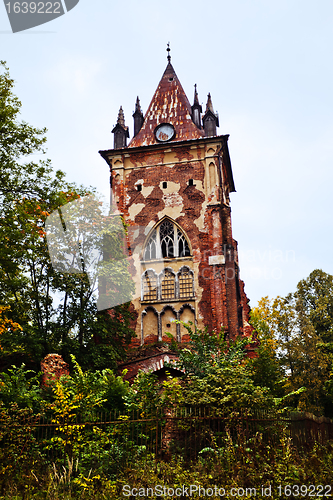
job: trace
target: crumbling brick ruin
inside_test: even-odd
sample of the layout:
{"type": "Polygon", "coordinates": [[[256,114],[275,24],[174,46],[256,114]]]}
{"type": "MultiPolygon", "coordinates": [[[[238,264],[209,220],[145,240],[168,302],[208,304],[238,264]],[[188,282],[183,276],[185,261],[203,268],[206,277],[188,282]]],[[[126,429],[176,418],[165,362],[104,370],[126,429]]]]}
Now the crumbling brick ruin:
{"type": "Polygon", "coordinates": [[[42,386],[47,385],[49,381],[57,380],[63,375],[69,375],[69,366],[63,359],[61,355],[57,354],[49,354],[41,361],[42,381],[42,386]]]}
{"type": "MultiPolygon", "coordinates": [[[[136,319],[135,324],[136,338],[133,342],[133,347],[144,346],[164,340],[168,341],[166,330],[180,342],[188,341],[188,333],[183,326],[174,320],[193,321],[200,329],[206,326],[212,331],[219,331],[222,325],[227,337],[250,336],[252,329],[249,324],[249,307],[243,283],[240,279],[237,249],[237,243],[232,236],[230,195],[235,189],[228,147],[228,135],[217,135],[218,115],[214,111],[210,94],[208,94],[206,109],[203,115],[196,87],[192,107],[185,93],[168,56],[168,64],[147,111],[144,117],[138,97],[134,114],[134,136],[127,145],[129,133],[121,107],[119,112],[117,124],[112,131],[114,135],[114,149],[99,152],[109,165],[113,201],[129,226],[140,227],[131,246],[141,246],[141,251],[133,255],[136,272],[137,298],[133,302],[136,319]]],[[[136,364],[131,361],[128,366],[131,379],[140,368],[154,368],[157,357],[143,355],[143,359],[136,364]]],[[[250,348],[249,355],[254,355],[250,348]]]]}

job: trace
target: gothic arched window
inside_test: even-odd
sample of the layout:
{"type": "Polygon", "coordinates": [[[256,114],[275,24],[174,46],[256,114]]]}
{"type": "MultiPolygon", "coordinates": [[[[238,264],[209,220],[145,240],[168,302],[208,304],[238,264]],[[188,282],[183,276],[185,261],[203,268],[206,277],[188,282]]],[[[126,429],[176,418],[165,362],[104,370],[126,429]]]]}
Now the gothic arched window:
{"type": "Polygon", "coordinates": [[[160,277],[161,285],[161,299],[163,300],[168,299],[172,299],[176,297],[175,277],[175,273],[171,270],[166,268],[163,272],[161,279],[160,277]]]}
{"type": "Polygon", "coordinates": [[[158,278],[156,274],[153,270],[146,270],[143,276],[142,285],[142,299],[145,300],[157,300],[158,298],[158,278]]]}
{"type": "Polygon", "coordinates": [[[188,244],[183,233],[178,229],[177,231],[177,235],[178,253],[179,257],[189,256],[190,254],[190,252],[188,244]]]}
{"type": "Polygon", "coordinates": [[[174,240],[174,233],[175,231],[173,223],[167,219],[163,221],[159,228],[160,239],[161,249],[161,253],[163,258],[174,257],[175,255],[174,240]]]}
{"type": "Polygon", "coordinates": [[[146,245],[144,253],[144,260],[150,260],[168,258],[186,257],[191,255],[188,242],[184,234],[173,222],[168,219],[164,219],[160,225],[153,231],[146,245]]]}
{"type": "Polygon", "coordinates": [[[187,266],[183,266],[177,274],[179,287],[179,298],[182,299],[186,298],[190,298],[194,296],[194,292],[193,273],[187,266]]]}
{"type": "Polygon", "coordinates": [[[147,243],[145,248],[144,259],[145,260],[150,260],[155,259],[157,258],[156,245],[156,239],[157,233],[156,235],[156,230],[154,230],[147,243]]]}

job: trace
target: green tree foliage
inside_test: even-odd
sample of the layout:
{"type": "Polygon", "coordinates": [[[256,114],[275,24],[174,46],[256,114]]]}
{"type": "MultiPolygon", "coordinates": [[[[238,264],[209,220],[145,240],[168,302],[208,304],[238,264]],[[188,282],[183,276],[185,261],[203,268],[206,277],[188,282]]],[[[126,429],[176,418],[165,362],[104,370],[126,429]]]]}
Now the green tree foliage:
{"type": "Polygon", "coordinates": [[[232,412],[239,410],[245,411],[274,404],[273,399],[266,388],[259,387],[254,384],[251,367],[246,356],[246,347],[251,339],[224,340],[223,332],[219,333],[196,329],[192,330],[191,325],[184,324],[190,335],[190,342],[189,347],[179,351],[179,357],[178,368],[186,372],[182,386],[183,403],[190,406],[214,408],[232,412]]]}
{"type": "Polygon", "coordinates": [[[318,269],[312,272],[307,279],[300,281],[297,286],[297,290],[295,295],[297,311],[311,323],[317,336],[321,338],[323,345],[319,346],[329,352],[333,352],[333,276],[326,273],[318,269]]]}
{"type": "Polygon", "coordinates": [[[260,343],[257,352],[257,357],[252,359],[250,362],[253,372],[253,380],[256,386],[261,386],[268,387],[275,396],[283,396],[284,392],[282,387],[284,375],[280,360],[277,355],[278,343],[273,331],[270,327],[270,305],[268,297],[264,297],[259,302],[257,307],[251,310],[251,324],[257,333],[257,337],[260,343]]]}
{"type": "MultiPolygon", "coordinates": [[[[53,172],[49,160],[31,161],[31,154],[42,154],[45,143],[45,129],[37,129],[19,120],[21,103],[13,93],[14,83],[5,64],[1,61],[0,66],[0,171],[0,304],[5,327],[0,329],[0,358],[11,356],[12,360],[38,363],[49,352],[59,352],[69,362],[71,353],[75,354],[80,362],[93,368],[116,367],[116,360],[124,357],[124,347],[131,337],[129,305],[117,306],[111,315],[105,312],[98,313],[95,294],[98,280],[89,281],[86,270],[72,275],[52,268],[46,239],[45,226],[46,218],[58,208],[75,200],[86,199],[85,195],[94,190],[68,183],[62,171],[53,172]]],[[[118,270],[117,278],[120,286],[128,286],[128,281],[118,270]]]]}
{"type": "Polygon", "coordinates": [[[74,368],[71,375],[62,377],[58,380],[50,384],[54,395],[53,404],[53,408],[61,415],[66,405],[69,409],[75,413],[88,416],[98,409],[106,411],[115,410],[123,410],[125,406],[125,396],[130,392],[129,383],[123,380],[122,376],[117,376],[109,369],[99,370],[93,371],[89,370],[83,371],[81,367],[72,354],[72,363],[74,368]]]}
{"type": "Polygon", "coordinates": [[[12,366],[8,371],[1,374],[0,383],[0,401],[8,408],[15,402],[18,408],[24,409],[29,408],[38,411],[43,404],[44,399],[42,390],[40,386],[40,377],[32,370],[25,369],[25,365],[23,363],[21,367],[12,366]]]}
{"type": "Polygon", "coordinates": [[[50,171],[49,162],[29,162],[22,164],[21,158],[37,152],[44,152],[43,148],[46,141],[46,128],[40,129],[32,127],[25,122],[20,122],[16,119],[21,107],[21,103],[17,97],[13,94],[14,81],[10,77],[8,69],[4,61],[0,61],[0,68],[3,72],[0,76],[0,162],[1,168],[0,187],[1,206],[3,210],[6,201],[16,199],[17,196],[34,197],[39,196],[45,186],[45,179],[44,175],[50,171]]]}
{"type": "Polygon", "coordinates": [[[0,401],[6,408],[10,408],[13,403],[19,408],[33,409],[35,413],[48,408],[60,415],[65,412],[65,406],[76,414],[89,415],[97,409],[105,411],[118,410],[124,410],[126,398],[132,391],[128,382],[123,380],[123,376],[117,376],[111,369],[97,370],[88,370],[84,371],[76,360],[75,356],[71,355],[73,369],[70,375],[49,381],[46,386],[41,386],[41,374],[25,368],[24,364],[20,367],[13,366],[6,372],[0,374],[0,401]]]}
{"type": "Polygon", "coordinates": [[[333,358],[332,346],[333,342],[333,277],[321,270],[314,270],[308,277],[298,283],[296,292],[285,297],[277,297],[271,300],[265,297],[258,302],[258,307],[254,309],[253,316],[256,322],[263,327],[261,334],[262,346],[258,352],[269,350],[268,340],[271,346],[275,345],[269,357],[274,361],[266,366],[265,370],[261,370],[261,366],[266,364],[267,352],[262,358],[254,362],[256,373],[256,382],[266,384],[266,376],[270,384],[274,381],[278,381],[279,366],[283,371],[284,384],[276,386],[283,388],[285,393],[292,391],[297,391],[303,386],[306,390],[294,397],[293,404],[300,410],[306,410],[319,415],[324,413],[328,416],[333,416],[333,395],[331,391],[330,374],[333,358]],[[273,378],[269,378],[270,369],[275,373],[273,378]]]}

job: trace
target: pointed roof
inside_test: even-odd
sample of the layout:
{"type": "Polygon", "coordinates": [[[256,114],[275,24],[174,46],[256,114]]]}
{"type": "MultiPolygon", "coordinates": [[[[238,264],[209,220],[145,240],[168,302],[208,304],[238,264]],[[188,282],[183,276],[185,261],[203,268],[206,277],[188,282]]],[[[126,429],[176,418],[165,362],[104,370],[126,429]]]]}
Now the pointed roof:
{"type": "MultiPolygon", "coordinates": [[[[216,123],[216,126],[219,126],[219,117],[217,111],[215,114],[213,107],[211,96],[210,92],[207,97],[206,111],[202,119],[204,124],[208,117],[213,117],[216,123]]],[[[216,134],[217,133],[213,134],[216,135],[216,134]]]]}
{"type": "Polygon", "coordinates": [[[187,97],[170,61],[169,61],[153,97],[145,116],[143,125],[140,131],[130,142],[128,147],[137,147],[151,145],[157,143],[154,133],[155,128],[162,123],[169,123],[173,125],[175,129],[175,138],[170,142],[202,138],[205,134],[193,123],[191,115],[192,112],[190,103],[187,97]]]}
{"type": "Polygon", "coordinates": [[[123,109],[121,105],[120,107],[117,120],[117,124],[121,125],[124,129],[126,127],[125,124],[125,119],[123,109]]]}
{"type": "Polygon", "coordinates": [[[206,108],[206,112],[209,111],[211,111],[214,115],[214,111],[212,103],[211,95],[212,94],[208,93],[207,100],[206,108]]]}
{"type": "Polygon", "coordinates": [[[137,95],[137,98],[135,106],[135,112],[133,113],[137,113],[142,114],[142,111],[139,98],[137,95]]]}
{"type": "Polygon", "coordinates": [[[200,106],[199,102],[197,89],[197,85],[195,83],[194,88],[194,104],[192,105],[196,105],[200,106]]]}

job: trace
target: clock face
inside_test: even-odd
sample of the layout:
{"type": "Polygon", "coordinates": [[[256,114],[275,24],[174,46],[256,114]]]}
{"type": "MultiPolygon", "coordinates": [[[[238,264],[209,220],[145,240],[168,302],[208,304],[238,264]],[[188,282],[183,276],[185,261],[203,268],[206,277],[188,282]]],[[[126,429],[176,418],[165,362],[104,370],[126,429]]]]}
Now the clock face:
{"type": "Polygon", "coordinates": [[[155,136],[158,142],[165,142],[170,140],[174,138],[175,134],[175,130],[173,126],[172,125],[167,123],[164,123],[155,128],[155,136]]]}

